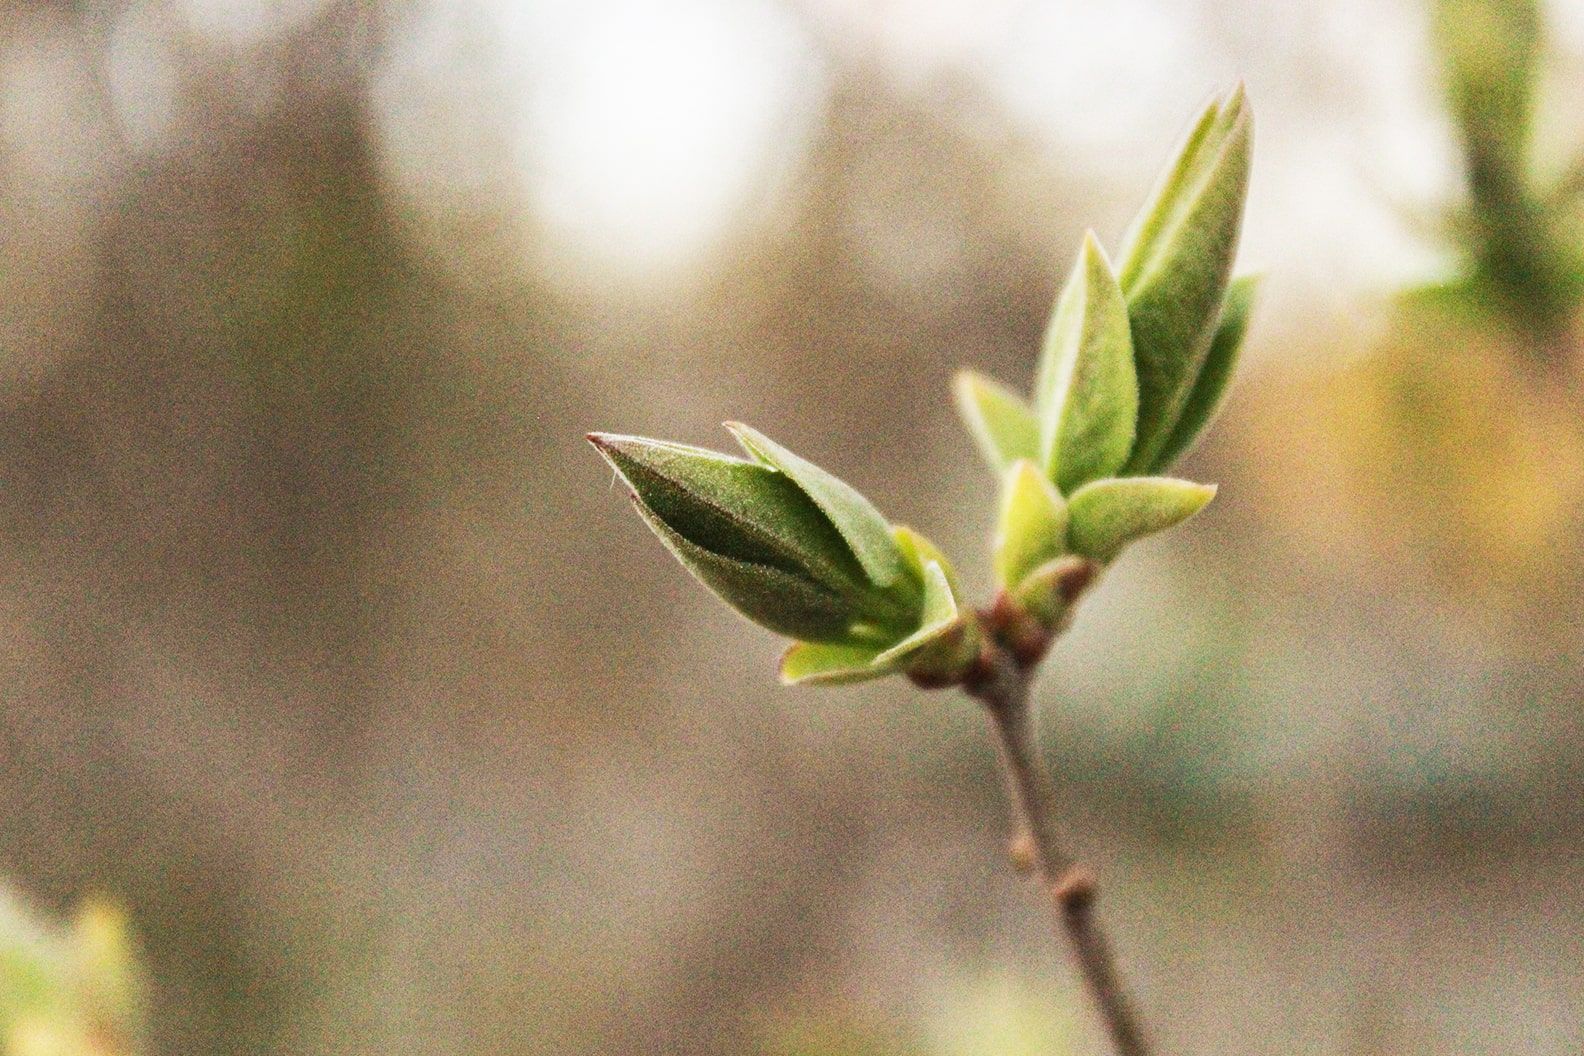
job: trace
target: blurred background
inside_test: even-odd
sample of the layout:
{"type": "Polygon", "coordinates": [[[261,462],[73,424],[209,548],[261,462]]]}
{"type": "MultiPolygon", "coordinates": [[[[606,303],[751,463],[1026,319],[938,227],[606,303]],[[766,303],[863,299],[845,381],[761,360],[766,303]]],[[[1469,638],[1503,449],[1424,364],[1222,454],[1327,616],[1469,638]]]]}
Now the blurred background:
{"type": "Polygon", "coordinates": [[[960,365],[1025,383],[1053,295],[1087,226],[1113,248],[1190,118],[1212,92],[1246,78],[1259,126],[1241,267],[1267,276],[1230,408],[1183,474],[1222,483],[1221,501],[1188,529],[1129,551],[1054,655],[1040,685],[1046,750],[1107,896],[1101,908],[1166,1054],[1575,1054],[1584,1049],[1584,159],[1584,3],[1510,0],[519,0],[143,0],[15,3],[0,8],[0,875],[0,1021],[16,1054],[385,1053],[739,1056],[1080,1056],[1104,1052],[1038,904],[1004,865],[1005,810],[981,716],[962,697],[897,684],[792,692],[774,685],[779,644],[696,589],[645,532],[581,435],[599,428],[728,447],[720,420],[740,416],[840,474],[948,548],[982,595],[992,489],[945,395],[960,365]],[[91,981],[131,920],[144,998],[91,981]],[[50,1015],[115,1018],[75,1047],[18,1026],[50,1015]],[[72,1002],[27,1005],[39,980],[93,976],[72,1002]]]}

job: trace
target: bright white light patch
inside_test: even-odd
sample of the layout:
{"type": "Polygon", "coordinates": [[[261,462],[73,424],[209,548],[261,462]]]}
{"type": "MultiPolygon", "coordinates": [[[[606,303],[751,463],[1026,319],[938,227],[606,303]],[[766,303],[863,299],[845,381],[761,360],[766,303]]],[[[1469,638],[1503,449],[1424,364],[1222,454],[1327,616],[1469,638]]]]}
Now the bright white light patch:
{"type": "Polygon", "coordinates": [[[555,237],[576,255],[619,270],[650,270],[682,264],[710,246],[745,207],[769,190],[775,172],[805,148],[825,79],[809,44],[780,8],[759,0],[671,0],[663,5],[641,0],[594,0],[576,5],[545,5],[527,13],[523,30],[528,52],[527,104],[517,150],[538,212],[555,237]]]}
{"type": "Polygon", "coordinates": [[[1149,0],[1118,0],[1105,4],[1032,5],[1011,32],[1004,55],[985,72],[1011,112],[1025,125],[1051,135],[1060,145],[1064,165],[1086,164],[1108,176],[1106,157],[1162,150],[1161,143],[1179,132],[1191,107],[1206,100],[1216,83],[1197,75],[1192,58],[1198,44],[1195,31],[1180,9],[1149,0]]]}

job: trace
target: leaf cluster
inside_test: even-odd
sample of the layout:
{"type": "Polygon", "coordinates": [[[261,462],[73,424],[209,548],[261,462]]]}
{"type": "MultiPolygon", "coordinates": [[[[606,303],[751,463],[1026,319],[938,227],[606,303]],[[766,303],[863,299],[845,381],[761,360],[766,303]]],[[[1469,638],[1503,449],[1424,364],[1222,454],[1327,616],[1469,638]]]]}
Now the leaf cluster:
{"type": "MultiPolygon", "coordinates": [[[[1130,543],[1186,520],[1212,499],[1215,488],[1162,475],[1190,448],[1218,410],[1233,372],[1253,301],[1253,279],[1231,280],[1249,178],[1252,120],[1242,88],[1206,107],[1128,232],[1116,267],[1093,234],[1087,236],[1053,310],[1028,398],[975,372],[960,375],[954,389],[961,415],[1002,485],[993,561],[1001,593],[997,608],[1040,637],[1058,629],[1082,589],[1130,543]]],[[[926,537],[889,521],[853,487],[746,425],[726,423],[746,458],[643,437],[596,433],[588,438],[628,485],[638,512],[672,553],[697,579],[748,618],[795,641],[781,665],[786,683],[849,683],[900,671],[927,685],[965,680],[979,661],[985,636],[1002,631],[962,605],[953,566],[926,537]]]]}

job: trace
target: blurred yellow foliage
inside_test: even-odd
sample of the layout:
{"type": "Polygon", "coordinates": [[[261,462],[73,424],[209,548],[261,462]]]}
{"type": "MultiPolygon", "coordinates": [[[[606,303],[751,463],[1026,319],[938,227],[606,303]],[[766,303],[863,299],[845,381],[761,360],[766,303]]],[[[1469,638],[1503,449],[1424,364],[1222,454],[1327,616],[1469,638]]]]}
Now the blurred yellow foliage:
{"type": "Polygon", "coordinates": [[[1274,452],[1268,470],[1279,513],[1299,536],[1394,566],[1410,576],[1428,579],[1438,591],[1495,612],[1519,610],[1530,600],[1552,596],[1573,574],[1567,545],[1584,521],[1584,427],[1576,397],[1562,379],[1537,372],[1514,337],[1435,307],[1406,303],[1399,308],[1387,335],[1364,355],[1334,373],[1297,375],[1277,385],[1259,415],[1264,449],[1274,452]]]}
{"type": "Polygon", "coordinates": [[[126,915],[119,907],[97,898],[86,901],[70,925],[61,926],[38,915],[14,893],[0,887],[0,1056],[127,1056],[137,1051],[143,1013],[143,984],[126,915]]]}

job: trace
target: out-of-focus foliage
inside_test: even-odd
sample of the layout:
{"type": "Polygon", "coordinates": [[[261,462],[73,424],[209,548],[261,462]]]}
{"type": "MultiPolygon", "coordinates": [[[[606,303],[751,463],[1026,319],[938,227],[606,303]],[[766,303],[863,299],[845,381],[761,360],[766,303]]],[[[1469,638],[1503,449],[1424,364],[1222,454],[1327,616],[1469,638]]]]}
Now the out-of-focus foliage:
{"type": "MultiPolygon", "coordinates": [[[[1570,129],[1576,140],[1545,151],[1536,141],[1547,48],[1543,12],[1536,0],[1435,0],[1431,19],[1444,99],[1461,147],[1465,198],[1451,210],[1446,232],[1458,265],[1450,278],[1400,291],[1391,301],[1382,331],[1367,355],[1346,361],[1334,373],[1293,375],[1294,388],[1274,394],[1259,414],[1278,458],[1270,465],[1272,480],[1296,472],[1288,459],[1340,469],[1325,478],[1326,504],[1352,512],[1328,520],[1333,545],[1346,538],[1356,551],[1412,568],[1472,611],[1504,618],[1573,594],[1580,577],[1574,542],[1584,527],[1584,190],[1584,126],[1570,129]],[[1577,160],[1560,175],[1541,160],[1559,149],[1577,160]],[[1315,428],[1292,430],[1303,419],[1315,428]]],[[[1312,517],[1316,490],[1307,485],[1278,489],[1287,516],[1312,517]]]]}
{"type": "Polygon", "coordinates": [[[99,900],[86,901],[69,923],[55,923],[32,909],[12,889],[0,884],[0,1053],[4,1056],[133,1056],[139,1049],[143,1011],[143,983],[125,913],[113,904],[99,900]]]}
{"type": "Polygon", "coordinates": [[[1433,21],[1447,104],[1460,137],[1468,198],[1450,222],[1465,269],[1457,280],[1422,291],[1418,296],[1453,307],[1461,304],[1508,318],[1533,357],[1565,373],[1577,356],[1578,317],[1584,285],[1584,143],[1574,144],[1578,160],[1559,177],[1543,170],[1536,156],[1535,129],[1546,37],[1539,0],[1436,0],[1433,21]]]}
{"type": "Polygon", "coordinates": [[[860,1017],[830,1015],[822,1017],[808,1016],[788,1020],[769,1029],[759,1056],[927,1056],[915,1041],[907,1042],[897,1039],[898,1030],[883,1027],[877,1022],[864,1022],[860,1017]]]}

